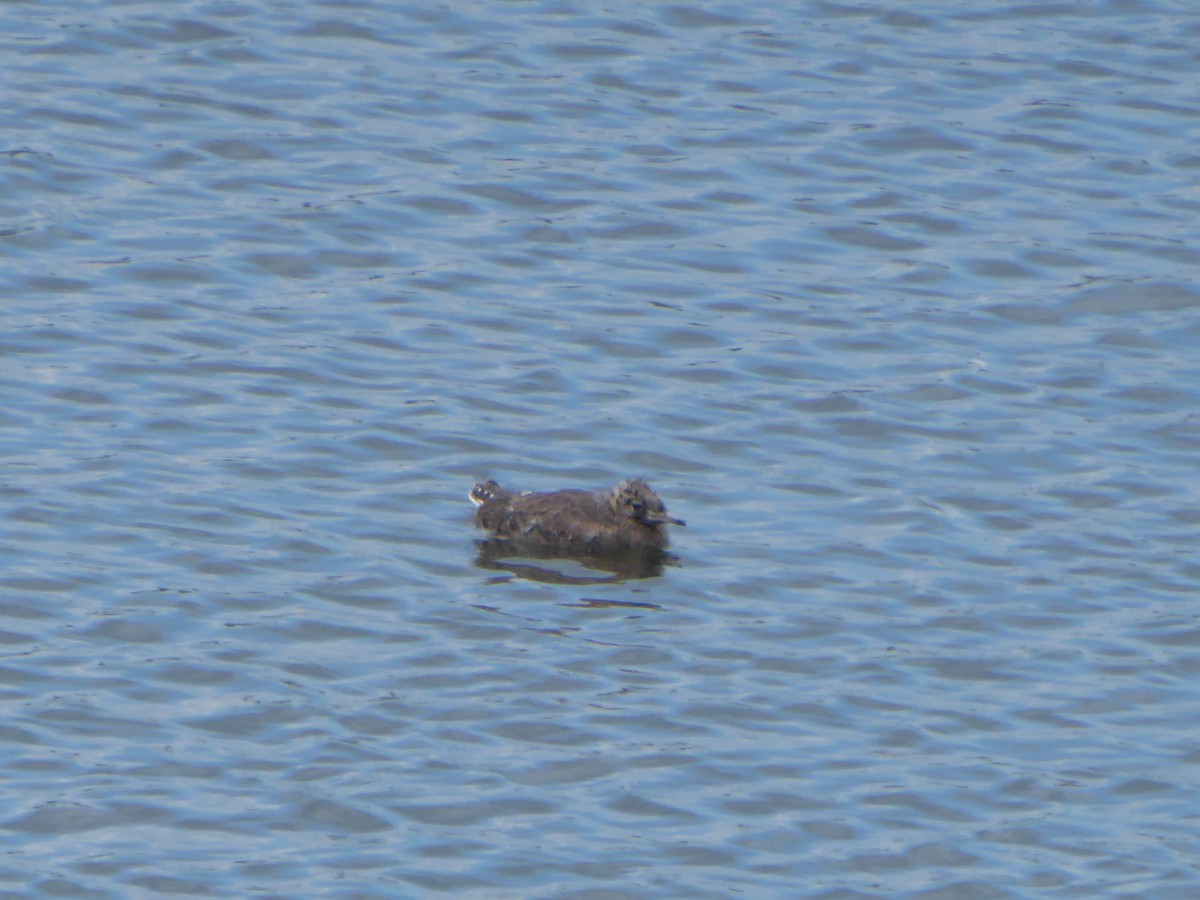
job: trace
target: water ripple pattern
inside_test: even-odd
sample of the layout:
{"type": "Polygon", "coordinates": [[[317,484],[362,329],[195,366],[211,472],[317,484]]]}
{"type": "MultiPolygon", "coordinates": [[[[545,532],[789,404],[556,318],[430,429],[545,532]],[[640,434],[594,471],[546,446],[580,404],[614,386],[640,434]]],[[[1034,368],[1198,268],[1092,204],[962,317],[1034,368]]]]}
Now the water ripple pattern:
{"type": "Polygon", "coordinates": [[[0,289],[0,685],[0,894],[25,897],[917,898],[1200,897],[1200,625],[1200,282],[1200,18],[1183,0],[1076,3],[640,3],[124,2],[46,2],[0,5],[0,289]],[[599,580],[568,566],[556,582],[477,561],[466,491],[481,477],[530,491],[607,485],[641,474],[686,522],[661,570],[599,580]]]}

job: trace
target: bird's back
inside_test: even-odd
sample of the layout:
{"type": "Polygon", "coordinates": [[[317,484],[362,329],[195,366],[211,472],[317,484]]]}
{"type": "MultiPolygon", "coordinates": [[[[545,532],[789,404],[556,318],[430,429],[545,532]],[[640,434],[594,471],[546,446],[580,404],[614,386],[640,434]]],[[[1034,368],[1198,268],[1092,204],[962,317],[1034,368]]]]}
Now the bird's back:
{"type": "Polygon", "coordinates": [[[587,545],[595,540],[608,523],[603,513],[603,505],[593,492],[578,490],[565,490],[550,493],[504,494],[482,504],[476,512],[476,524],[498,537],[551,546],[587,545]]]}

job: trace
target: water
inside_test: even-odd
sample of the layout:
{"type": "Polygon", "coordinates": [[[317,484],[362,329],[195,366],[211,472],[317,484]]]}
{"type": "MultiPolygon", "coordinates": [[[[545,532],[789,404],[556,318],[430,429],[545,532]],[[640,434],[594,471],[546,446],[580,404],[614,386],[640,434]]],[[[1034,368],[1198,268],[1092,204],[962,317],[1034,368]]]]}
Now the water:
{"type": "Polygon", "coordinates": [[[1194,897],[1200,890],[1197,585],[1198,489],[1197,17],[1185,3],[837,5],[449,4],[37,3],[1,8],[0,283],[5,303],[0,345],[0,648],[2,792],[0,883],[7,896],[604,897],[1194,897]],[[522,489],[600,486],[642,473],[682,519],[671,564],[651,577],[598,581],[567,564],[561,584],[477,564],[466,492],[482,476],[522,489]]]}

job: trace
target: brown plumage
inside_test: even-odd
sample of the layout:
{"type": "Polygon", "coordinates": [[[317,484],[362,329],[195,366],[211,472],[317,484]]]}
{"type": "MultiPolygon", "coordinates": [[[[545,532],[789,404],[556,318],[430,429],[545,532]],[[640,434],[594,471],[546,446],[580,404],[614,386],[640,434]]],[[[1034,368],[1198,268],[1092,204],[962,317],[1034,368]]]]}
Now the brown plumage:
{"type": "Polygon", "coordinates": [[[634,549],[662,549],[668,545],[667,524],[682,525],[686,523],[670,515],[658,495],[642,479],[629,479],[603,491],[565,490],[547,493],[520,493],[507,490],[491,480],[476,484],[468,495],[476,505],[475,524],[489,532],[491,537],[534,549],[584,553],[610,553],[634,549]]]}

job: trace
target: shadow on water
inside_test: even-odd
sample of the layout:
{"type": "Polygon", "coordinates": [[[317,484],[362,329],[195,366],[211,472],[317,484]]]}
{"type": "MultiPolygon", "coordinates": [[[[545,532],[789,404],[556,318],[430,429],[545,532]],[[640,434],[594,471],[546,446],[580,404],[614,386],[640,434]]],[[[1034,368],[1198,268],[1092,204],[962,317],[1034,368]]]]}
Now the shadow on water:
{"type": "Polygon", "coordinates": [[[610,554],[565,554],[561,551],[544,551],[515,546],[509,541],[490,539],[476,542],[478,552],[475,563],[479,568],[508,573],[524,579],[553,584],[580,585],[609,584],[661,576],[665,567],[678,564],[678,557],[663,550],[652,548],[638,548],[610,554]]]}

